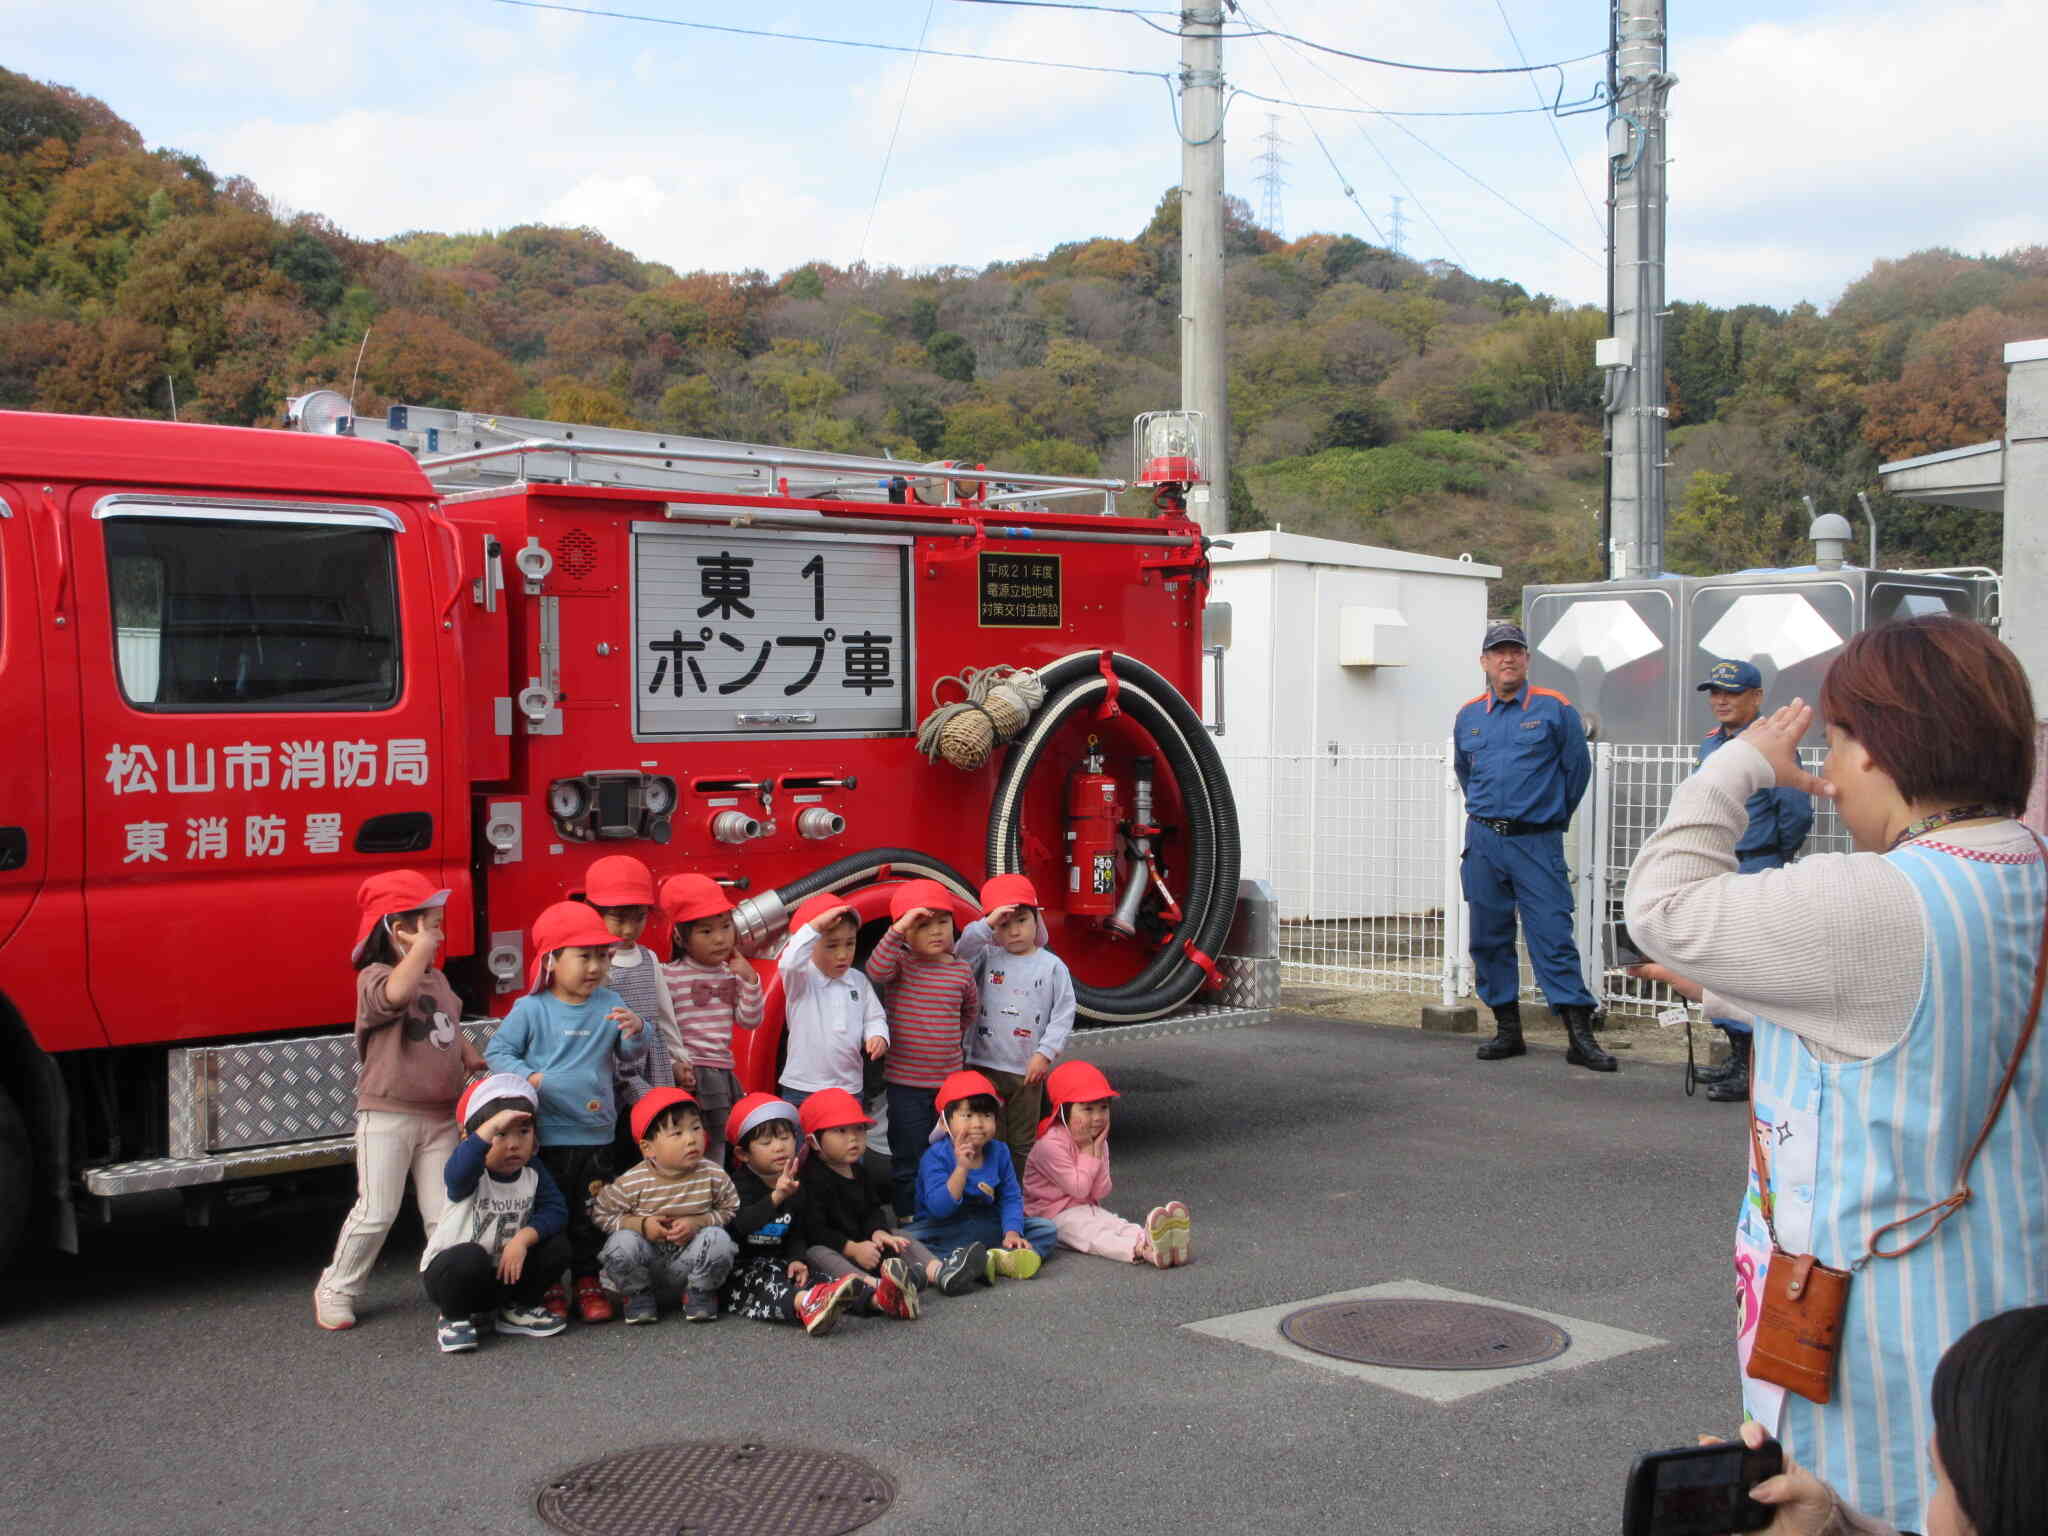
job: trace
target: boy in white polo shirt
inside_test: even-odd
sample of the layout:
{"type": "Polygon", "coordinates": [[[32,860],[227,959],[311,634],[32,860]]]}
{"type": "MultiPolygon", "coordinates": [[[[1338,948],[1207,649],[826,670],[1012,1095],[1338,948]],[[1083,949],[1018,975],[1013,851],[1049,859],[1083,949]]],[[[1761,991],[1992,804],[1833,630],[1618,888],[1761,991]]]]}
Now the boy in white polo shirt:
{"type": "Polygon", "coordinates": [[[825,893],[805,901],[792,916],[790,936],[778,960],[785,1005],[786,1058],[780,1081],[783,1099],[798,1107],[811,1092],[837,1086],[861,1098],[864,1085],[863,1057],[878,1060],[886,1053],[890,1039],[886,1013],[872,983],[853,965],[859,928],[856,910],[842,898],[825,893]]]}

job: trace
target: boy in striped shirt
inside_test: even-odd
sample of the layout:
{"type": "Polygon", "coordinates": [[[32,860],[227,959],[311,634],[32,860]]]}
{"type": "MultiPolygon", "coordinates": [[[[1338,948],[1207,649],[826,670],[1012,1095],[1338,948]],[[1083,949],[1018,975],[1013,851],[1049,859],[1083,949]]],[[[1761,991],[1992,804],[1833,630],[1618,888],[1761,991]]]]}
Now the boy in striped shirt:
{"type": "Polygon", "coordinates": [[[625,1322],[644,1325],[658,1321],[658,1292],[680,1291],[687,1319],[696,1323],[717,1318],[717,1294],[736,1260],[736,1244],[725,1229],[739,1209],[733,1179],[703,1156],[705,1138],[702,1114],[687,1092],[672,1087],[651,1089],[632,1109],[632,1126],[643,1160],[600,1189],[590,1202],[590,1220],[607,1236],[600,1254],[604,1286],[625,1296],[625,1322]]]}
{"type": "Polygon", "coordinates": [[[932,1097],[939,1086],[963,1065],[963,1045],[979,1014],[979,992],[973,968],[952,953],[956,921],[970,921],[979,914],[935,881],[918,879],[900,886],[891,900],[892,926],[873,951],[865,970],[884,995],[891,1041],[885,1065],[888,1127],[896,1215],[901,1223],[915,1214],[919,1162],[938,1118],[932,1097]]]}

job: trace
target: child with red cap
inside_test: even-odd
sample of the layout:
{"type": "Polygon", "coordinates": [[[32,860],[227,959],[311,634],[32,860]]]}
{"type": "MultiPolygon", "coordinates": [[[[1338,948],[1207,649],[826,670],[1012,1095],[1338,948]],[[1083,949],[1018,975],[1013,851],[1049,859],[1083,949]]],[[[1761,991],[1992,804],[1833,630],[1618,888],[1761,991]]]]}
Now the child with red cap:
{"type": "Polygon", "coordinates": [[[995,1136],[1002,1103],[986,1076],[969,1070],[953,1073],[939,1089],[935,1101],[942,1118],[921,1161],[918,1184],[918,1219],[903,1226],[903,1233],[938,1251],[975,1243],[987,1250],[981,1279],[992,1285],[999,1276],[1023,1280],[1035,1274],[1057,1245],[1057,1230],[1051,1221],[1025,1215],[1020,1185],[1006,1145],[995,1136]]]}
{"type": "Polygon", "coordinates": [[[625,1297],[624,1318],[629,1325],[658,1322],[660,1293],[680,1293],[688,1321],[709,1322],[717,1317],[717,1294],[735,1262],[736,1247],[726,1227],[740,1210],[733,1180],[704,1154],[705,1130],[701,1111],[691,1096],[675,1086],[649,1089],[632,1111],[631,1126],[643,1159],[600,1189],[591,1204],[591,1220],[606,1236],[600,1256],[604,1285],[625,1297]]]}
{"type": "Polygon", "coordinates": [[[810,1154],[801,1166],[800,1181],[806,1204],[806,1259],[813,1272],[834,1277],[857,1276],[872,1289],[868,1299],[871,1308],[908,1321],[919,1316],[918,1291],[935,1284],[946,1294],[959,1294],[970,1285],[983,1254],[977,1245],[962,1246],[943,1263],[924,1245],[893,1230],[887,1209],[892,1199],[892,1180],[866,1164],[867,1130],[873,1123],[854,1096],[834,1087],[813,1093],[801,1106],[801,1125],[810,1154]]]}
{"type": "Polygon", "coordinates": [[[317,1324],[329,1330],[350,1329],[370,1271],[399,1212],[409,1174],[425,1230],[431,1233],[447,1207],[441,1171],[457,1142],[452,1110],[469,1074],[484,1071],[484,1059],[460,1032],[461,1004],[437,963],[447,892],[413,870],[399,870],[371,876],[359,886],[360,921],[351,958],[357,969],[355,1043],[359,1059],[355,1145],[359,1197],[345,1219],[330,1264],[316,1282],[314,1300],[317,1324]]]}
{"type": "Polygon", "coordinates": [[[669,877],[660,888],[660,906],[673,956],[662,972],[678,1034],[675,1057],[679,1079],[692,1088],[706,1119],[706,1156],[724,1165],[724,1125],[740,1093],[733,1048],[735,1027],[754,1031],[763,1019],[764,991],[757,971],[740,950],[731,907],[717,881],[698,873],[669,877]]]}
{"type": "Polygon", "coordinates": [[[442,1177],[447,1207],[431,1232],[420,1265],[424,1287],[438,1308],[437,1343],[443,1353],[473,1352],[479,1344],[474,1316],[494,1312],[496,1333],[548,1338],[564,1329],[564,1321],[539,1303],[544,1288],[568,1260],[566,1200],[545,1167],[534,1162],[536,1093],[522,1077],[502,1072],[481,1079],[462,1094],[455,1113],[465,1135],[446,1162],[442,1177]]]}
{"type": "MultiPolygon", "coordinates": [[[[619,854],[598,858],[586,869],[580,898],[593,908],[616,940],[606,984],[620,996],[625,1006],[647,1024],[645,1057],[628,1067],[623,1062],[615,1086],[624,1107],[629,1109],[653,1088],[676,1086],[677,1023],[661,970],[660,956],[639,941],[657,903],[654,876],[648,866],[634,856],[619,854]]],[[[632,1143],[621,1136],[621,1151],[632,1143]]]]}
{"type": "Polygon", "coordinates": [[[789,937],[778,959],[785,1006],[786,1057],[780,1080],[784,1101],[798,1105],[812,1092],[837,1085],[858,1096],[864,1085],[863,1059],[878,1060],[890,1049],[891,1032],[881,1001],[870,981],[853,967],[859,928],[856,910],[841,897],[823,892],[804,901],[791,917],[789,937]]]}
{"type": "Polygon", "coordinates": [[[741,1254],[725,1290],[725,1304],[735,1314],[759,1321],[799,1324],[810,1334],[822,1335],[832,1331],[844,1309],[854,1300],[858,1280],[850,1274],[833,1279],[813,1275],[803,1256],[807,1208],[797,1170],[799,1113],[795,1106],[768,1093],[753,1093],[736,1103],[728,1120],[727,1137],[734,1149],[739,1208],[729,1227],[741,1254]]]}
{"type": "Polygon", "coordinates": [[[1040,1114],[1043,1079],[1066,1045],[1076,1019],[1076,997],[1068,967],[1046,947],[1048,936],[1034,884],[1022,874],[1003,874],[988,879],[979,893],[988,917],[970,925],[961,936],[956,953],[972,966],[979,995],[979,1023],[968,1039],[965,1062],[985,1072],[1005,1099],[1002,1133],[1015,1163],[1022,1168],[1031,1152],[1040,1114]]]}
{"type": "Polygon", "coordinates": [[[1111,1192],[1108,1139],[1111,1101],[1119,1096],[1099,1069],[1086,1061],[1070,1060],[1054,1068],[1045,1081],[1053,1112],[1042,1122],[1023,1177],[1025,1208],[1030,1215],[1052,1220],[1062,1246],[1123,1261],[1146,1263],[1162,1268],[1187,1263],[1191,1223],[1187,1206],[1177,1201],[1151,1209],[1142,1227],[1116,1216],[1101,1204],[1111,1192]]]}
{"type": "MultiPolygon", "coordinates": [[[[517,1002],[484,1048],[486,1059],[495,1071],[518,1073],[537,1090],[540,1158],[569,1201],[568,1233],[578,1313],[588,1323],[608,1322],[615,1312],[598,1281],[603,1234],[590,1222],[588,1197],[613,1174],[611,1147],[616,1128],[615,1082],[619,1060],[636,1061],[644,1055],[644,1024],[605,983],[616,939],[589,905],[565,901],[546,908],[535,921],[529,995],[517,1002]]],[[[566,1316],[568,1298],[557,1285],[545,1297],[549,1309],[566,1316]]]]}
{"type": "Polygon", "coordinates": [[[889,1115],[889,1135],[896,1208],[900,1216],[914,1215],[919,1162],[936,1119],[931,1095],[944,1080],[963,1066],[964,1041],[980,1010],[973,969],[953,953],[956,922],[970,921],[978,914],[935,880],[912,880],[895,889],[890,902],[891,927],[876,946],[866,966],[867,976],[883,991],[892,1042],[884,1071],[889,1115]]]}

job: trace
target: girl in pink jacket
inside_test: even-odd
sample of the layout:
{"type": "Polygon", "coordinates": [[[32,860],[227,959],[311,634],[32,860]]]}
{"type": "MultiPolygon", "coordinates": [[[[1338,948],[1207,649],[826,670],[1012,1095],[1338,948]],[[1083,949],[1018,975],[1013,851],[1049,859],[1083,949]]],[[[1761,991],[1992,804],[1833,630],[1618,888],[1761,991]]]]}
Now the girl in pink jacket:
{"type": "Polygon", "coordinates": [[[1126,1262],[1149,1263],[1161,1269],[1188,1262],[1191,1224],[1188,1207],[1176,1200],[1150,1210],[1142,1227],[1118,1217],[1102,1205],[1112,1189],[1108,1143],[1111,1101],[1119,1096],[1097,1066],[1071,1059],[1053,1068],[1044,1083],[1051,1114],[1041,1122],[1023,1176],[1025,1214],[1052,1220],[1062,1246],[1126,1262]]]}

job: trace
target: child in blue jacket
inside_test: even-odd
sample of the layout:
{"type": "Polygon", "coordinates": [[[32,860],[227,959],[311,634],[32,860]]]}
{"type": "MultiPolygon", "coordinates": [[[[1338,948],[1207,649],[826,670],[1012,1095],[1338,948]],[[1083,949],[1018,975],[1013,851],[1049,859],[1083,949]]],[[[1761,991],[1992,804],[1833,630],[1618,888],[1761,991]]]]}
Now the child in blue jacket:
{"type": "MultiPolygon", "coordinates": [[[[484,1048],[491,1070],[524,1075],[538,1093],[539,1158],[567,1199],[570,1260],[579,1315],[585,1323],[607,1322],[615,1313],[598,1279],[603,1235],[591,1222],[588,1206],[593,1190],[614,1176],[611,1149],[617,1114],[614,1085],[620,1064],[635,1066],[645,1055],[644,1024],[605,983],[616,939],[593,908],[575,901],[549,906],[535,922],[531,993],[516,1004],[484,1048]]],[[[568,1297],[559,1283],[549,1288],[543,1304],[558,1316],[567,1316],[568,1297]]]]}
{"type": "Polygon", "coordinates": [[[1021,1185],[1007,1146],[996,1135],[1002,1103],[991,1082],[977,1071],[951,1073],[935,1095],[941,1121],[918,1167],[918,1216],[900,1230],[935,1252],[947,1252],[972,1243],[986,1248],[982,1279],[991,1285],[999,1277],[1022,1279],[1032,1277],[1057,1246],[1057,1227],[1048,1219],[1024,1216],[1021,1185]]]}

